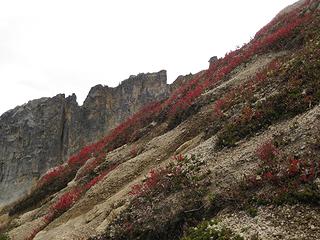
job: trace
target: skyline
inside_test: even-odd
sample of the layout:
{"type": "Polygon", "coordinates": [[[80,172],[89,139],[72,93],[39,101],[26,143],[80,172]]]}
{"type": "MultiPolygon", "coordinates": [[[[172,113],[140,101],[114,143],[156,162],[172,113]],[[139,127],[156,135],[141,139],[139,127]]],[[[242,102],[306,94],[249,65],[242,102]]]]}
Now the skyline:
{"type": "Polygon", "coordinates": [[[207,68],[209,58],[215,55],[222,57],[226,53],[249,41],[259,29],[265,25],[281,10],[296,1],[267,1],[251,2],[247,0],[236,2],[229,0],[219,4],[208,0],[194,1],[177,1],[173,2],[168,0],[151,2],[144,0],[135,1],[121,0],[113,3],[101,1],[90,2],[69,0],[50,3],[38,0],[30,1],[15,0],[0,3],[0,54],[0,78],[2,82],[2,88],[0,114],[30,100],[42,97],[51,97],[63,92],[66,96],[76,93],[79,106],[82,104],[91,87],[98,84],[114,87],[131,75],[136,75],[140,73],[157,72],[163,69],[168,72],[168,83],[172,83],[178,76],[197,72],[207,68]]]}

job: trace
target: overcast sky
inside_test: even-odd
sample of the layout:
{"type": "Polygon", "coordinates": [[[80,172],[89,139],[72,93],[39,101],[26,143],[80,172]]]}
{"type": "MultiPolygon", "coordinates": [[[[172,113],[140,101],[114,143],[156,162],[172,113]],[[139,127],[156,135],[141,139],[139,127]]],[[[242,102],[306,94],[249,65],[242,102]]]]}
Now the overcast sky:
{"type": "Polygon", "coordinates": [[[284,7],[296,1],[290,0],[226,0],[222,1],[208,0],[88,0],[57,0],[53,1],[43,0],[1,0],[0,5],[0,79],[1,83],[0,100],[0,114],[31,99],[54,96],[59,93],[71,94],[75,92],[81,105],[91,87],[97,84],[115,86],[130,75],[145,72],[154,72],[164,69],[168,70],[168,82],[174,81],[178,75],[197,72],[208,67],[208,59],[214,55],[222,56],[227,52],[250,40],[259,29],[266,24],[284,7]]]}

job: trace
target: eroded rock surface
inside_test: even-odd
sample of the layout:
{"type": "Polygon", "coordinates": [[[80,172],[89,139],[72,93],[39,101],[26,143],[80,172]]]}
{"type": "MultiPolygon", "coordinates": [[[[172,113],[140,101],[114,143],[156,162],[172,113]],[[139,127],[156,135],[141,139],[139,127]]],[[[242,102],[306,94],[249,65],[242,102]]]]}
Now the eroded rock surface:
{"type": "Polygon", "coordinates": [[[51,98],[43,98],[31,101],[5,113],[0,118],[0,204],[17,198],[30,189],[33,181],[50,168],[62,162],[81,147],[102,137],[106,132],[114,127],[147,103],[167,97],[171,89],[167,83],[166,70],[155,73],[139,74],[124,81],[116,88],[98,85],[91,89],[83,105],[79,106],[74,95],[67,97],[61,94],[51,98]]]}

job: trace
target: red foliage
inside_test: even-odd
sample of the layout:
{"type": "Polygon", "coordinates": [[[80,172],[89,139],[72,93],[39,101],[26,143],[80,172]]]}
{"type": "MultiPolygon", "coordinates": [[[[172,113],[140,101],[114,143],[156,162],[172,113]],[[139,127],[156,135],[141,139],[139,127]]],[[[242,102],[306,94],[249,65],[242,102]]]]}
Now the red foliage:
{"type": "Polygon", "coordinates": [[[266,181],[270,181],[275,182],[278,180],[277,174],[276,176],[273,172],[269,171],[270,172],[267,172],[262,175],[262,179],[266,181]]]}
{"type": "Polygon", "coordinates": [[[271,141],[268,141],[257,148],[256,153],[257,157],[261,160],[266,164],[268,164],[272,163],[272,162],[278,154],[279,152],[277,148],[275,147],[271,141]]]}
{"type": "Polygon", "coordinates": [[[173,116],[177,114],[177,113],[186,109],[192,104],[197,97],[201,95],[204,90],[209,85],[209,81],[202,81],[205,73],[201,73],[175,91],[167,101],[163,104],[163,108],[169,107],[170,105],[169,113],[168,111],[169,116],[173,116]]]}
{"type": "Polygon", "coordinates": [[[149,172],[147,180],[144,182],[144,186],[148,189],[150,189],[155,186],[158,182],[160,178],[161,175],[165,172],[167,172],[163,169],[158,169],[160,170],[152,170],[149,172]]]}
{"type": "Polygon", "coordinates": [[[76,155],[73,156],[69,158],[68,163],[68,165],[72,166],[73,165],[80,165],[80,166],[84,164],[91,156],[94,151],[96,146],[94,145],[90,145],[82,148],[80,152],[76,155]]]}
{"type": "Polygon", "coordinates": [[[251,120],[255,114],[252,108],[248,106],[245,106],[242,110],[241,117],[241,121],[243,122],[247,122],[251,120]]]}
{"type": "Polygon", "coordinates": [[[136,147],[133,147],[130,151],[131,158],[133,158],[137,156],[137,152],[138,152],[136,147]]]}
{"type": "Polygon", "coordinates": [[[76,189],[70,190],[71,191],[65,193],[52,205],[50,209],[54,214],[55,215],[60,214],[64,212],[70,208],[78,199],[83,191],[79,188],[74,188],[76,189]]]}
{"type": "Polygon", "coordinates": [[[134,195],[139,196],[148,192],[154,188],[158,183],[161,178],[162,177],[167,174],[167,170],[163,168],[159,168],[161,169],[155,170],[154,169],[149,172],[147,177],[146,180],[142,183],[133,185],[131,190],[129,193],[130,195],[134,195]]]}
{"type": "MultiPolygon", "coordinates": [[[[254,39],[250,43],[245,45],[241,48],[226,54],[224,58],[220,59],[213,64],[211,64],[208,70],[198,75],[175,91],[167,101],[163,104],[163,108],[169,109],[169,116],[173,116],[189,107],[194,101],[205,89],[214,87],[212,86],[224,79],[229,73],[241,64],[247,61],[256,54],[267,50],[271,47],[282,45],[284,39],[290,37],[296,28],[307,23],[310,19],[310,15],[306,14],[304,16],[300,14],[300,10],[307,5],[305,3],[302,7],[285,15],[282,15],[274,20],[264,28],[258,32],[254,39]]],[[[257,81],[262,81],[266,79],[267,75],[267,70],[257,75],[257,81]]],[[[221,117],[221,108],[217,108],[217,115],[221,117]]],[[[271,69],[277,66],[270,65],[271,69]]]]}
{"type": "Polygon", "coordinates": [[[131,187],[131,191],[128,193],[131,195],[137,195],[137,196],[141,195],[143,191],[142,192],[143,186],[142,184],[136,184],[131,187]]]}
{"type": "Polygon", "coordinates": [[[183,162],[185,159],[185,157],[181,154],[177,155],[175,155],[174,158],[175,161],[179,162],[183,162]]]}
{"type": "Polygon", "coordinates": [[[222,108],[225,106],[226,102],[224,98],[220,98],[222,99],[218,99],[217,102],[216,100],[213,107],[215,116],[219,118],[223,116],[222,108]]]}
{"type": "Polygon", "coordinates": [[[300,161],[297,159],[290,158],[289,160],[290,164],[289,162],[289,167],[288,172],[289,176],[297,176],[295,175],[299,174],[300,170],[300,161]]]}
{"type": "Polygon", "coordinates": [[[34,238],[42,229],[37,228],[32,231],[32,233],[24,240],[30,240],[34,239],[34,238]]]}
{"type": "Polygon", "coordinates": [[[61,175],[66,173],[67,171],[68,173],[67,165],[60,165],[56,167],[48,170],[39,180],[37,184],[38,187],[40,187],[44,185],[46,185],[54,181],[61,176],[61,175]]]}
{"type": "MultiPolygon", "coordinates": [[[[68,165],[63,165],[59,166],[45,174],[38,182],[38,187],[52,182],[65,174],[69,174],[73,171],[81,167],[89,158],[98,156],[102,152],[104,148],[112,150],[130,141],[131,133],[135,131],[156,118],[164,109],[169,115],[174,115],[190,107],[195,101],[206,89],[211,88],[221,81],[237,67],[248,60],[256,54],[264,52],[273,47],[281,46],[285,43],[284,39],[290,37],[297,27],[307,23],[310,19],[310,14],[299,15],[300,9],[296,10],[276,18],[269,24],[258,32],[255,37],[250,43],[245,45],[240,49],[227,53],[224,58],[220,59],[211,65],[209,69],[197,75],[191,80],[184,84],[171,95],[165,103],[156,102],[148,105],[118,126],[99,142],[85,147],[76,155],[72,156],[68,161],[68,165]]],[[[264,162],[271,162],[277,154],[277,149],[270,143],[260,147],[257,151],[257,156],[264,162]]],[[[145,182],[141,185],[132,188],[132,192],[143,192],[158,181],[161,170],[152,172],[145,182]]],[[[233,90],[230,94],[223,97],[215,103],[214,110],[218,116],[222,116],[222,109],[226,107],[234,98],[237,92],[233,90]]],[[[269,73],[267,72],[276,70],[280,67],[279,62],[274,61],[270,63],[267,69],[257,74],[255,78],[256,83],[265,81],[269,73]]],[[[73,200],[79,196],[75,193],[70,193],[63,197],[60,202],[56,204],[57,208],[70,205],[73,200]]],[[[88,166],[84,174],[86,174],[94,169],[99,164],[101,159],[99,157],[88,166]]],[[[252,111],[244,111],[243,115],[246,119],[252,117],[252,111]]],[[[296,166],[293,162],[288,171],[292,173],[297,171],[296,166]]],[[[88,183],[87,187],[92,186],[104,177],[93,179],[91,184],[88,183]]],[[[310,174],[305,177],[315,175],[313,166],[310,170],[310,174]]],[[[249,85],[246,90],[250,88],[249,85]]]]}

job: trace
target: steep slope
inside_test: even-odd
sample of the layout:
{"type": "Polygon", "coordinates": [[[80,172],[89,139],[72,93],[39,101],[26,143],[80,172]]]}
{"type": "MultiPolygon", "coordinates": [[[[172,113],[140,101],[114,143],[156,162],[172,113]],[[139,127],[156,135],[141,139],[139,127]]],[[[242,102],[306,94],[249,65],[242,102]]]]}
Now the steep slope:
{"type": "Polygon", "coordinates": [[[131,115],[147,103],[164,99],[170,94],[170,88],[167,82],[166,70],[156,73],[140,74],[122,82],[118,87],[114,88],[98,85],[91,89],[83,105],[78,107],[75,94],[66,98],[61,94],[51,98],[44,98],[32,101],[7,112],[0,117],[0,204],[15,199],[30,190],[32,183],[50,168],[62,163],[74,153],[90,142],[96,141],[102,137],[111,129],[131,115]]]}
{"type": "Polygon", "coordinates": [[[200,72],[184,83],[165,100],[148,105],[114,129],[106,136],[94,144],[87,146],[63,164],[43,175],[30,194],[2,210],[3,229],[15,240],[34,239],[181,239],[185,240],[202,239],[320,239],[319,209],[320,199],[319,169],[320,137],[320,16],[320,1],[302,1],[288,8],[257,33],[252,41],[213,63],[208,70],[200,72]]]}

